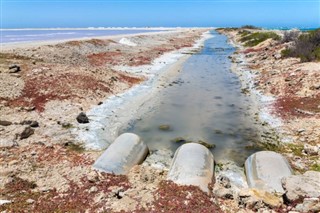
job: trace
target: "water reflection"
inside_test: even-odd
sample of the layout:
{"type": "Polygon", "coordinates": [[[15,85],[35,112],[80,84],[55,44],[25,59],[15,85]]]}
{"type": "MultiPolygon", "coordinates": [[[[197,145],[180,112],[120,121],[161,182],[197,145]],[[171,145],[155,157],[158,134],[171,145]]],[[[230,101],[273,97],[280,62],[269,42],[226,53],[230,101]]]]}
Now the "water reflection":
{"type": "Polygon", "coordinates": [[[255,144],[259,134],[255,125],[253,117],[248,111],[250,100],[246,96],[242,94],[238,78],[234,73],[230,72],[231,63],[228,57],[234,52],[234,48],[229,45],[225,36],[213,32],[216,36],[207,40],[202,51],[192,56],[187,60],[178,76],[172,81],[171,86],[167,87],[156,97],[161,99],[161,104],[153,109],[151,113],[147,113],[141,120],[137,121],[130,129],[124,130],[136,133],[146,142],[151,150],[165,148],[176,150],[183,142],[173,142],[173,139],[180,137],[187,141],[203,141],[216,146],[212,151],[216,159],[227,159],[235,161],[239,164],[243,164],[246,157],[256,151],[255,144]],[[161,125],[170,125],[170,131],[164,131],[158,128],[161,125]]]}

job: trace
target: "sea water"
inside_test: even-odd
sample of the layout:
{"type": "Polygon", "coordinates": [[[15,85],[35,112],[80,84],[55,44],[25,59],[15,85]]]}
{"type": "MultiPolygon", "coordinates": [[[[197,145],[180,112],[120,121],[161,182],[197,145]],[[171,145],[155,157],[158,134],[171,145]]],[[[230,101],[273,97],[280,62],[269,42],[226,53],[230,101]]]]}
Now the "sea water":
{"type": "Polygon", "coordinates": [[[159,30],[109,30],[111,29],[105,30],[55,30],[0,30],[0,43],[8,43],[29,42],[38,41],[61,40],[67,39],[86,38],[103,36],[120,35],[141,33],[161,31],[159,30]]]}

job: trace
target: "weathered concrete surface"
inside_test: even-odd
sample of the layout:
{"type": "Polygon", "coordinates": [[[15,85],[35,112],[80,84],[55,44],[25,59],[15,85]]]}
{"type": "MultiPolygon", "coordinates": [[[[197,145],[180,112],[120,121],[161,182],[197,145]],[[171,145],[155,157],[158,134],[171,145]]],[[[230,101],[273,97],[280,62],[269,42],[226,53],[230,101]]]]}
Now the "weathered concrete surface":
{"type": "Polygon", "coordinates": [[[256,188],[271,192],[275,192],[284,193],[284,189],[282,188],[281,179],[288,176],[292,175],[292,171],[290,166],[285,158],[280,154],[270,151],[262,151],[253,154],[249,156],[245,163],[245,170],[248,184],[250,188],[256,188]]]}
{"type": "Polygon", "coordinates": [[[142,163],[149,151],[147,146],[140,138],[140,137],[132,133],[124,133],[117,138],[107,149],[96,161],[93,166],[94,169],[100,170],[108,173],[121,174],[127,174],[131,168],[135,165],[142,163]]]}
{"type": "Polygon", "coordinates": [[[214,158],[211,152],[205,146],[195,143],[189,143],[181,146],[176,152],[173,159],[167,178],[167,180],[171,180],[178,184],[199,186],[201,190],[206,191],[204,192],[209,192],[208,185],[213,182],[214,174],[214,158]]]}
{"type": "Polygon", "coordinates": [[[288,201],[292,202],[298,199],[303,197],[314,198],[319,198],[320,196],[320,172],[312,171],[308,171],[301,175],[293,175],[282,179],[282,183],[283,187],[286,191],[285,196],[288,201]]]}

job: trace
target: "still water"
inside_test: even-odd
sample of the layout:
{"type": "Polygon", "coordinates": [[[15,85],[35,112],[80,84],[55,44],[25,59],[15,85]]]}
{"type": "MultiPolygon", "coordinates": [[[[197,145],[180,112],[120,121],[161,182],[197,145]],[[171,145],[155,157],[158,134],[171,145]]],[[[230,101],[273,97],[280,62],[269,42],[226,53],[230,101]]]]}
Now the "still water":
{"type": "Polygon", "coordinates": [[[246,158],[251,154],[257,150],[252,148],[259,135],[257,126],[254,121],[252,113],[250,113],[251,102],[250,98],[241,93],[241,86],[238,78],[235,74],[231,72],[231,63],[229,57],[235,50],[232,46],[228,44],[226,37],[215,32],[211,33],[215,36],[206,41],[202,50],[198,53],[191,56],[184,64],[178,76],[170,82],[163,86],[166,87],[158,94],[156,98],[160,99],[160,104],[144,115],[141,119],[136,121],[129,129],[123,130],[138,134],[147,144],[151,150],[154,150],[166,148],[175,151],[179,146],[183,144],[183,140],[190,141],[197,141],[201,140],[216,146],[212,151],[216,160],[231,160],[243,165],[246,158]],[[162,125],[167,125],[164,130],[158,127],[162,125]],[[180,142],[175,142],[178,137],[180,142]]]}

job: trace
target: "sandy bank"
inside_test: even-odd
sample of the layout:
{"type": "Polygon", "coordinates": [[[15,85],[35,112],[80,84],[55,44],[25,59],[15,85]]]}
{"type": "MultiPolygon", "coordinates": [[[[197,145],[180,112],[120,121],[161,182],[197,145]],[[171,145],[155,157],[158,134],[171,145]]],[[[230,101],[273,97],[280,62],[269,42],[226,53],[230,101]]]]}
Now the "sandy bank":
{"type": "MultiPolygon", "coordinates": [[[[319,90],[316,82],[319,82],[319,62],[306,62],[302,63],[298,58],[282,58],[280,52],[292,44],[269,39],[253,47],[244,47],[241,41],[241,29],[236,30],[222,30],[221,32],[227,35],[232,43],[239,48],[236,53],[232,58],[233,64],[233,70],[239,75],[243,89],[247,94],[252,96],[256,101],[256,105],[259,110],[259,119],[263,122],[263,126],[267,135],[263,136],[267,139],[266,148],[282,153],[288,158],[292,166],[296,171],[319,170],[320,161],[314,158],[314,155],[319,155],[320,120],[319,113],[319,90]]],[[[275,31],[280,35],[284,32],[279,31],[275,31]]]]}

